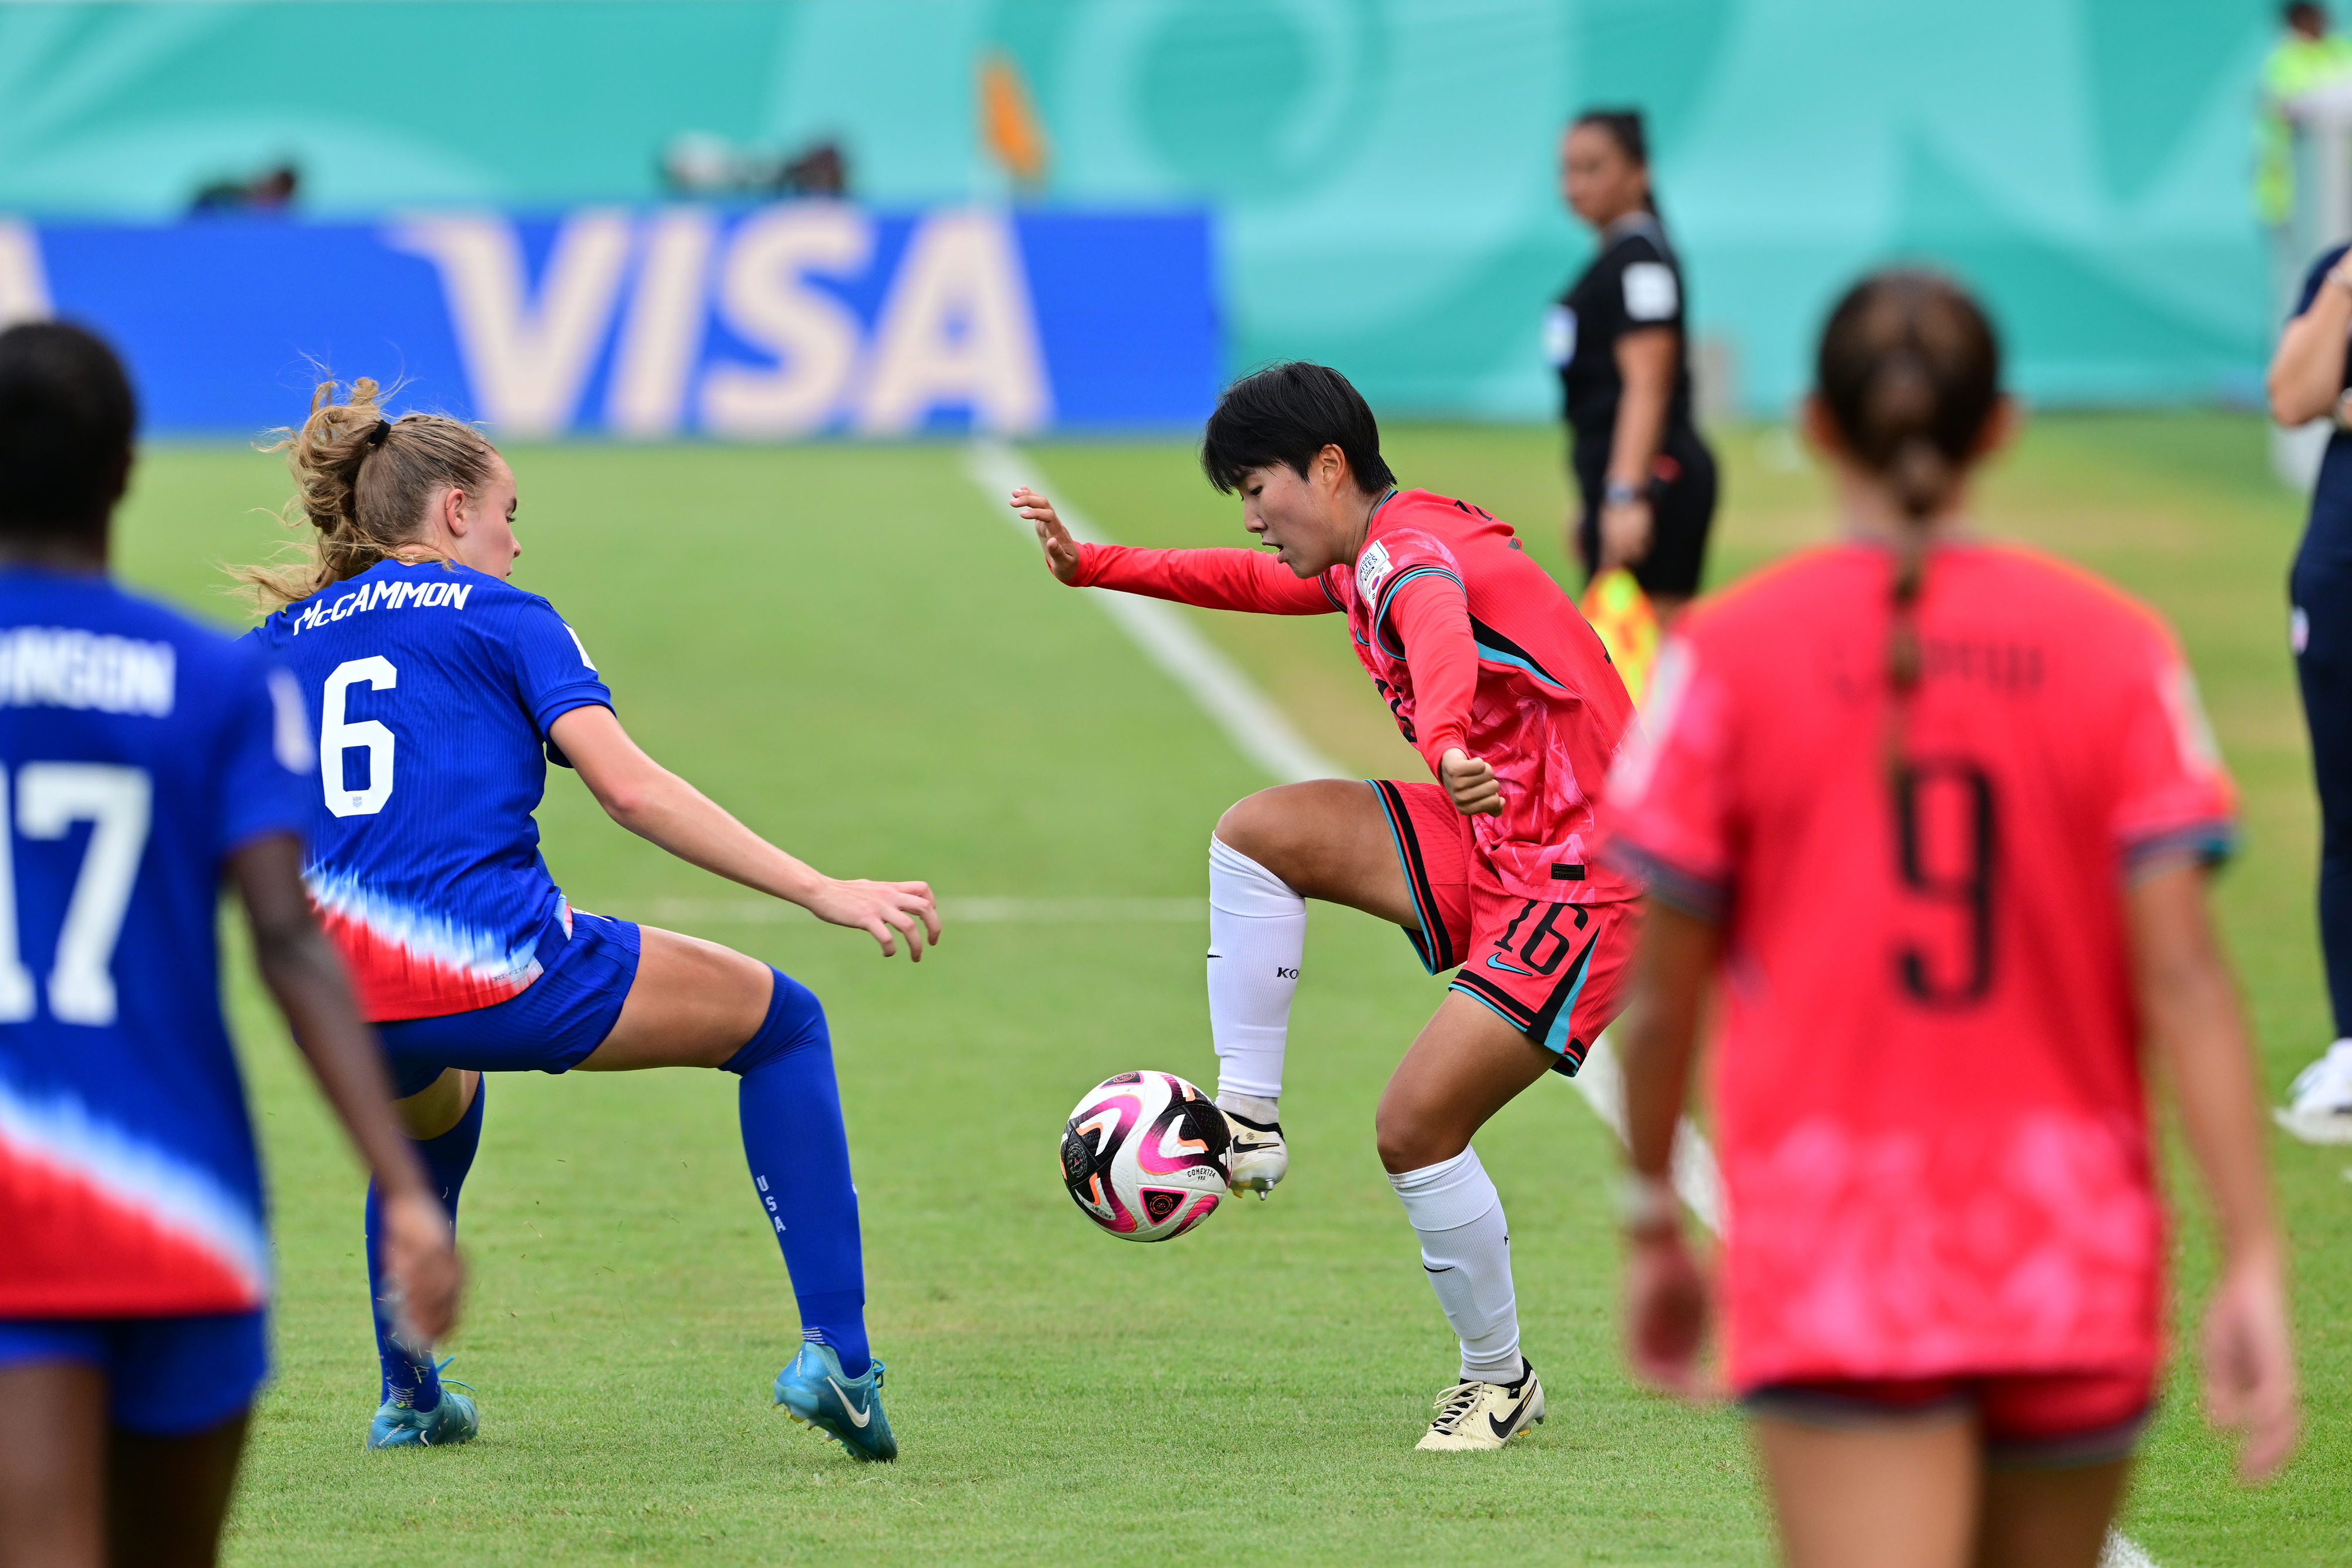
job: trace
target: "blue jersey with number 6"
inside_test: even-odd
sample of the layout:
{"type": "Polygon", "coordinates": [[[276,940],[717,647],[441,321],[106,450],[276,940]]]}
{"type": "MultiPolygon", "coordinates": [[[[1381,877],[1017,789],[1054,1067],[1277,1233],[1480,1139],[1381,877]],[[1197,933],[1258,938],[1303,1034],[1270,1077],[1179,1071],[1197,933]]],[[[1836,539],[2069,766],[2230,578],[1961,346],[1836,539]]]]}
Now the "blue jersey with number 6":
{"type": "Polygon", "coordinates": [[[94,576],[14,567],[0,570],[0,1319],[155,1316],[254,1311],[266,1301],[269,1257],[250,1120],[218,1000],[215,925],[225,858],[249,841],[306,826],[310,734],[293,680],[257,652],[94,576]]]}
{"type": "Polygon", "coordinates": [[[319,762],[306,880],[324,926],[350,964],[365,1016],[375,1022],[443,1016],[498,1004],[525,990],[541,973],[540,948],[551,931],[569,930],[570,910],[540,854],[534,812],[543,795],[549,727],[579,706],[611,706],[610,695],[580,642],[546,600],[463,565],[384,561],[277,612],[249,634],[292,670],[317,724],[319,762]]]}

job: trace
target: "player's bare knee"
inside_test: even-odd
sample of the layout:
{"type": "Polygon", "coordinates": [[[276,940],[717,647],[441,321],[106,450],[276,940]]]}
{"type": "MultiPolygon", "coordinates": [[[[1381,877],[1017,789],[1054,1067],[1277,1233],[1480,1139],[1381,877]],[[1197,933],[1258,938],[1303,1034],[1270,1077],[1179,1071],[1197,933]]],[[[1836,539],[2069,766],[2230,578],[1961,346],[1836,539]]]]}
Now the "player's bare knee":
{"type": "Polygon", "coordinates": [[[1318,865],[1328,856],[1323,853],[1330,801],[1319,798],[1334,781],[1318,780],[1272,787],[1256,792],[1233,804],[1221,817],[1214,832],[1215,839],[1260,865],[1290,886],[1314,896],[1312,886],[1318,883],[1318,865]]]}
{"type": "Polygon", "coordinates": [[[1268,856],[1279,859],[1281,810],[1279,802],[1268,799],[1280,793],[1277,789],[1259,791],[1232,804],[1221,816],[1213,834],[1219,842],[1274,871],[1268,856]]]}
{"type": "Polygon", "coordinates": [[[1392,1175],[1421,1169],[1453,1157],[1467,1146],[1467,1138],[1454,1138],[1448,1130],[1433,1127],[1402,1108],[1393,1108],[1384,1102],[1376,1113],[1375,1128],[1376,1149],[1384,1169],[1392,1175]]]}

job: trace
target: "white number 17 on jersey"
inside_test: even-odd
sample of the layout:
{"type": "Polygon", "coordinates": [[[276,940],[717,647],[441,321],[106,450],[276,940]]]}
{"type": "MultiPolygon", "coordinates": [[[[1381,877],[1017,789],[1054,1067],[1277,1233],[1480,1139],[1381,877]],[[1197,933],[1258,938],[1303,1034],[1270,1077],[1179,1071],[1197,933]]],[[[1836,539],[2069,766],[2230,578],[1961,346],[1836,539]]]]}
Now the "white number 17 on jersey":
{"type": "MultiPolygon", "coordinates": [[[[152,784],[149,775],[136,768],[87,763],[39,762],[22,765],[15,779],[15,831],[28,840],[62,841],[77,821],[94,825],[68,905],[47,985],[51,1013],[59,1022],[101,1027],[114,1024],[120,1009],[110,965],[151,826],[152,784]]],[[[0,1024],[31,1019],[37,1009],[36,980],[21,960],[7,775],[0,770],[0,1024]]]]}

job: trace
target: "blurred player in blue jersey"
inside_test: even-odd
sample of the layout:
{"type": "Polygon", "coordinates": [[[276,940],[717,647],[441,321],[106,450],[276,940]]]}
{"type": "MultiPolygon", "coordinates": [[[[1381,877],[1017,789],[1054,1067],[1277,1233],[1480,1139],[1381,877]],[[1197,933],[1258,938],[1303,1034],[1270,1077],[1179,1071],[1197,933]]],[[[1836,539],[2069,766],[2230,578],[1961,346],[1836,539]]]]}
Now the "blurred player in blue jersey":
{"type": "MultiPolygon", "coordinates": [[[[326,929],[351,963],[366,1017],[378,1024],[418,1145],[453,1214],[483,1125],[483,1071],[708,1066],[740,1074],[740,1128],[754,1186],[782,1249],[803,1320],[804,1344],[775,1383],[774,1400],[866,1459],[891,1459],[897,1446],[878,1401],[884,1364],[868,1356],[858,1218],[825,1018],[811,991],[768,966],[714,944],[572,908],[541,858],[534,819],[550,760],[573,768],[614,820],[685,860],[874,936],[888,956],[902,939],[913,958],[940,936],[932,894],[922,883],[836,882],[771,845],[638,748],[622,727],[589,652],[545,599],[511,587],[517,484],[507,464],[474,427],[437,415],[382,413],[375,382],[360,380],[344,404],[322,385],[307,423],[287,438],[299,517],[315,530],[313,560],[293,572],[248,568],[244,578],[281,606],[251,635],[293,669],[319,720],[320,765],[307,882],[326,929]]],[[[379,1309],[382,1396],[369,1446],[463,1442],[478,1429],[475,1404],[399,1343],[379,1309]]],[[[367,1220],[380,1303],[379,1208],[372,1198],[367,1220]]]]}
{"type": "Polygon", "coordinates": [[[383,1070],[335,954],[314,924],[299,877],[312,747],[292,677],[245,646],[116,587],[108,575],[110,517],[131,466],[135,403],[121,368],[103,342],[77,328],[42,323],[0,332],[0,1562],[52,1564],[213,1562],[251,1406],[267,1371],[265,1312],[270,1260],[250,1118],[217,999],[216,898],[226,877],[247,907],[259,966],[328,1098],[375,1173],[387,1242],[388,1294],[404,1302],[413,1342],[447,1330],[459,1285],[449,1222],[396,1122],[383,1070]]]}

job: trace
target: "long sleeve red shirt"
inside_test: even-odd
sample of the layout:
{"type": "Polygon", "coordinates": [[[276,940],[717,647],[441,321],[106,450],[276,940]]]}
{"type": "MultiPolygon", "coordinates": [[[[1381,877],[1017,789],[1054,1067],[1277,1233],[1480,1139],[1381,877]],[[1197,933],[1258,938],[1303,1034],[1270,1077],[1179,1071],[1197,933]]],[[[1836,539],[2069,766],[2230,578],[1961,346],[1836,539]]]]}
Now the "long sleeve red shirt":
{"type": "Polygon", "coordinates": [[[1502,789],[1502,812],[1469,820],[1481,851],[1504,886],[1520,897],[1598,903],[1636,895],[1636,885],[1597,862],[1593,806],[1632,716],[1632,704],[1601,643],[1558,585],[1524,550],[1507,525],[1469,504],[1419,490],[1392,494],[1377,507],[1356,559],[1302,580],[1268,554],[1246,549],[1161,549],[1082,546],[1078,582],[1216,609],[1277,614],[1344,613],[1354,650],[1407,738],[1434,772],[1445,750],[1457,747],[1493,766],[1502,789]]]}
{"type": "MultiPolygon", "coordinates": [[[[1328,614],[1344,610],[1323,578],[1300,579],[1265,552],[1241,548],[1179,549],[1133,548],[1087,543],[1080,546],[1079,585],[1107,588],[1209,608],[1269,614],[1328,614]]],[[[1385,607],[1383,622],[1403,652],[1416,698],[1412,739],[1434,776],[1446,749],[1467,748],[1467,722],[1477,683],[1478,659],[1463,585],[1448,576],[1425,572],[1402,584],[1385,607]]]]}

